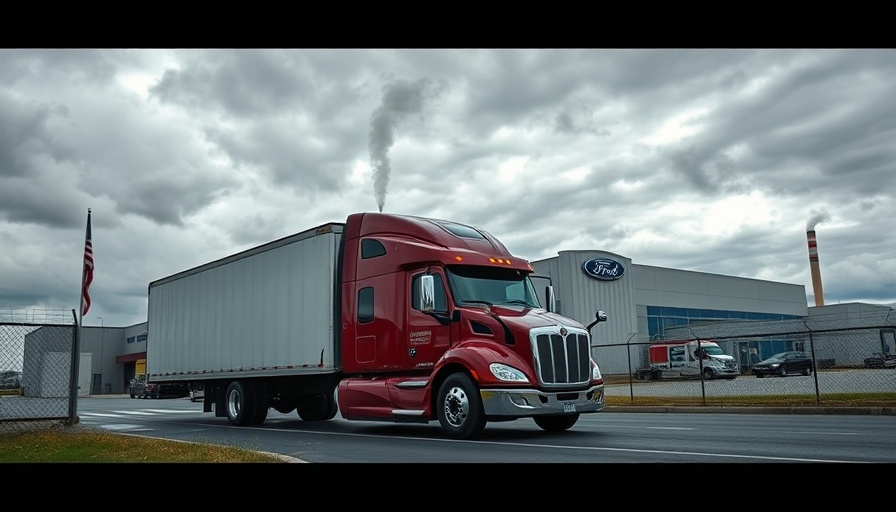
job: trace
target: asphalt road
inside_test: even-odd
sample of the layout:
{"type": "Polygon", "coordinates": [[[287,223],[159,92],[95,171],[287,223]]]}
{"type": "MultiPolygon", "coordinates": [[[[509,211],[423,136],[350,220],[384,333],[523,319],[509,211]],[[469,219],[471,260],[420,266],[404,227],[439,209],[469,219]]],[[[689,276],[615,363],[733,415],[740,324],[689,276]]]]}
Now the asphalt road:
{"type": "Polygon", "coordinates": [[[151,400],[130,399],[127,395],[103,395],[78,399],[78,416],[83,424],[125,434],[216,444],[231,445],[288,456],[298,461],[317,463],[633,463],[896,463],[896,416],[873,414],[776,414],[693,412],[659,412],[643,414],[607,411],[583,416],[570,431],[559,433],[542,432],[530,419],[488,424],[480,439],[463,441],[446,439],[436,421],[427,425],[345,421],[339,417],[328,422],[312,423],[301,421],[296,414],[281,414],[272,410],[265,424],[254,427],[233,427],[224,419],[201,411],[201,405],[185,399],[151,400]]]}

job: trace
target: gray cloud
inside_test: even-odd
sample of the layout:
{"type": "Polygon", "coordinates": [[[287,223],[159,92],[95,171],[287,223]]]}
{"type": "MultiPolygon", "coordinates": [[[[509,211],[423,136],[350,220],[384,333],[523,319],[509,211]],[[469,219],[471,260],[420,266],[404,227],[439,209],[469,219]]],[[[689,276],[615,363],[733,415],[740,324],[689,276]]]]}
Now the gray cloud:
{"type": "Polygon", "coordinates": [[[588,49],[578,50],[188,49],[105,50],[0,49],[0,307],[77,307],[86,208],[93,208],[94,249],[97,265],[88,324],[101,315],[109,326],[145,321],[147,282],[252,246],[372,208],[456,220],[481,226],[500,238],[520,258],[543,259],[563,250],[603,249],[629,257],[639,263],[811,285],[802,225],[824,227],[818,232],[826,292],[840,301],[896,302],[896,239],[881,235],[896,218],[896,100],[891,93],[896,76],[896,50],[645,50],[588,49]]]}

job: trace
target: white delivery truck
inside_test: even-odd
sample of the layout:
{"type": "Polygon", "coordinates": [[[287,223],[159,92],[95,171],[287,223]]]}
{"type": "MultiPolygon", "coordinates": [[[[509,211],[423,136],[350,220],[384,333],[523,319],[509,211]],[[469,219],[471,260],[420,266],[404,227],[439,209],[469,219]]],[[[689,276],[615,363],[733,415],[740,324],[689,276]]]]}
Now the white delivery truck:
{"type": "Polygon", "coordinates": [[[649,367],[637,370],[637,377],[642,380],[649,380],[665,378],[702,377],[706,379],[714,379],[718,378],[733,379],[740,375],[736,360],[732,356],[725,354],[716,342],[709,340],[679,340],[653,344],[648,347],[649,367]]]}

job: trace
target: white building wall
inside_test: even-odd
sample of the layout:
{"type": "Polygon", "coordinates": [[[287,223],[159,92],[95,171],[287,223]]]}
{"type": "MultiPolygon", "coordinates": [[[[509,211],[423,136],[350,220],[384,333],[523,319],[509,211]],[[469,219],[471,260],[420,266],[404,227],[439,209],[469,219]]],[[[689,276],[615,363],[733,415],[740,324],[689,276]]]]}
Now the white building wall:
{"type": "Polygon", "coordinates": [[[124,338],[122,342],[124,346],[122,351],[118,352],[118,355],[146,352],[147,328],[147,322],[144,322],[124,328],[124,338]]]}
{"type": "Polygon", "coordinates": [[[805,316],[808,310],[804,285],[791,284],[746,278],[641,265],[634,265],[632,275],[635,281],[636,294],[635,301],[640,305],[693,308],[783,314],[805,316]]]}

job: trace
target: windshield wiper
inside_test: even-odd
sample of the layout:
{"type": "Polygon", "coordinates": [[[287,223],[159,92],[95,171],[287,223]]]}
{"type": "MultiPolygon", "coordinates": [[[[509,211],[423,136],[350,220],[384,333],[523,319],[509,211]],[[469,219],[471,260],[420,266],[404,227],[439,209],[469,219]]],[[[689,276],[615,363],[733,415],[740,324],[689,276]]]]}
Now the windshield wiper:
{"type": "Polygon", "coordinates": [[[463,304],[484,304],[490,307],[493,307],[493,304],[487,301],[481,300],[461,300],[460,302],[463,304]]]}
{"type": "Polygon", "coordinates": [[[534,307],[534,306],[526,301],[518,299],[512,299],[504,302],[504,304],[508,304],[521,305],[528,307],[534,307]]]}

